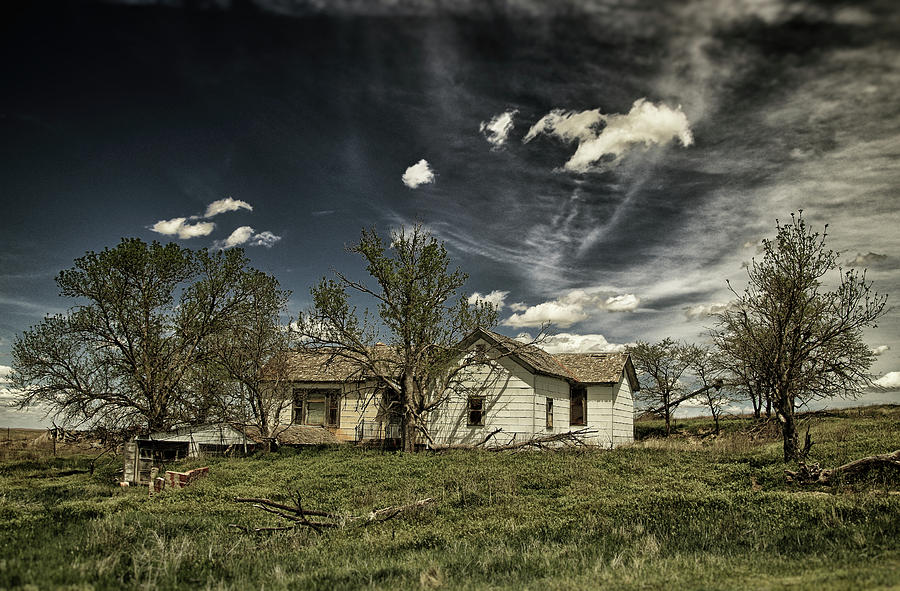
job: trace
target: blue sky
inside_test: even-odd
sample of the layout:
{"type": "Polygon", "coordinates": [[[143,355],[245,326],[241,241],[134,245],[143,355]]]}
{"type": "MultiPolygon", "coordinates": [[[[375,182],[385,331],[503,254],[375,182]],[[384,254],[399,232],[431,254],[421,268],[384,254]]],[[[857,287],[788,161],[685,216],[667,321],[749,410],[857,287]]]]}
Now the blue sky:
{"type": "MultiPolygon", "coordinates": [[[[865,266],[879,292],[900,295],[900,12],[892,1],[842,2],[740,1],[651,1],[333,2],[248,0],[243,2],[24,2],[3,5],[0,124],[0,371],[9,367],[11,344],[21,331],[72,304],[58,297],[53,277],[85,252],[116,245],[122,236],[171,241],[196,249],[242,244],[256,267],[272,273],[292,292],[292,314],[308,305],[308,288],[334,268],[361,274],[361,265],[343,251],[364,226],[388,229],[420,221],[445,242],[455,262],[471,275],[467,289],[503,304],[501,332],[514,335],[551,320],[558,335],[548,347],[601,349],[670,336],[701,342],[712,312],[730,299],[725,280],[741,286],[761,238],[774,234],[775,221],[801,208],[814,227],[829,224],[829,242],[846,266],[865,266]]],[[[900,313],[894,310],[866,338],[880,353],[872,371],[893,389],[868,395],[868,400],[899,401],[900,313]]],[[[34,420],[3,410],[0,423],[34,420]]]]}

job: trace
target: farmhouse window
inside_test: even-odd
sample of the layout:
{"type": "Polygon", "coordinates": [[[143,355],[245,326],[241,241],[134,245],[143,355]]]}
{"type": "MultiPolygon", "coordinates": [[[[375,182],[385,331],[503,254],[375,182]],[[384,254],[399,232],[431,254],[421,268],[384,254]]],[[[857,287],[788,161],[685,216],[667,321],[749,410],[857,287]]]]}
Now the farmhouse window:
{"type": "Polygon", "coordinates": [[[339,426],[340,414],[339,410],[340,400],[340,391],[328,389],[293,389],[293,409],[292,424],[339,426]]]}
{"type": "Polygon", "coordinates": [[[586,401],[587,403],[586,389],[582,386],[572,386],[570,392],[570,425],[579,426],[586,425],[586,401]]]}
{"type": "Polygon", "coordinates": [[[549,431],[553,429],[553,398],[546,398],[545,413],[546,411],[546,427],[549,431]]]}
{"type": "Polygon", "coordinates": [[[469,426],[480,426],[484,425],[484,396],[470,396],[468,398],[467,413],[469,426]]]}

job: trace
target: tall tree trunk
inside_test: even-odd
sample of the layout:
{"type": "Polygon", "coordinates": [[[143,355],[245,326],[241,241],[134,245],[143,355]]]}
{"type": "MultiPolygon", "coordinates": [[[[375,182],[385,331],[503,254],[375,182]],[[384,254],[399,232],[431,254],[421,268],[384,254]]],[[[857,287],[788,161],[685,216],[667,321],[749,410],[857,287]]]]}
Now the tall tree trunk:
{"type": "Polygon", "coordinates": [[[776,416],[780,423],[782,428],[784,456],[785,461],[792,461],[798,458],[800,449],[799,438],[794,415],[792,401],[785,396],[780,394],[775,395],[779,398],[776,402],[776,416]]]}
{"type": "Polygon", "coordinates": [[[755,419],[761,419],[762,398],[762,394],[752,388],[749,388],[749,393],[755,419]]]}
{"type": "Polygon", "coordinates": [[[671,411],[668,405],[664,408],[664,414],[666,429],[666,434],[667,438],[670,435],[671,429],[670,421],[671,417],[671,411]]]}
{"type": "Polygon", "coordinates": [[[403,405],[401,423],[401,446],[404,451],[413,453],[416,449],[417,431],[416,415],[414,413],[414,383],[412,374],[406,374],[403,379],[403,387],[404,391],[402,394],[403,405]]]}

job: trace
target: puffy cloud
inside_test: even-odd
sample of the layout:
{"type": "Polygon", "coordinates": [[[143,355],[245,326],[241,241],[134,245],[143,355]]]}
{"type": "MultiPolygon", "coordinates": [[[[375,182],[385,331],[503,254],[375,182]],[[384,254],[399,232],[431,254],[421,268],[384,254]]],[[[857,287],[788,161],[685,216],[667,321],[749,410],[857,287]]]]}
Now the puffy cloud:
{"type": "MultiPolygon", "coordinates": [[[[549,335],[536,345],[552,354],[563,353],[613,352],[623,352],[627,345],[610,343],[602,334],[589,334],[559,333],[554,335],[549,335]]],[[[523,340],[527,342],[532,339],[526,335],[520,335],[520,337],[528,337],[523,340]]]]}
{"type": "Polygon", "coordinates": [[[252,237],[254,230],[251,226],[241,226],[236,229],[221,243],[220,248],[226,249],[244,244],[252,237]]]}
{"type": "Polygon", "coordinates": [[[889,260],[887,255],[870,252],[866,254],[857,253],[856,257],[846,262],[846,265],[850,267],[885,267],[889,260]]]}
{"type": "Polygon", "coordinates": [[[259,233],[254,233],[254,229],[249,226],[241,226],[236,229],[223,241],[216,241],[216,247],[222,249],[226,249],[246,244],[250,246],[263,246],[269,248],[281,239],[281,237],[273,234],[272,232],[266,231],[259,233]]]}
{"type": "Polygon", "coordinates": [[[402,176],[402,181],[407,187],[415,189],[421,185],[430,183],[434,181],[434,174],[427,160],[421,159],[419,162],[407,168],[405,172],[402,176]]]}
{"type": "Polygon", "coordinates": [[[479,128],[489,143],[493,145],[494,149],[500,148],[506,141],[509,133],[513,127],[513,118],[517,111],[513,110],[497,115],[487,122],[481,122],[479,128]]]}
{"type": "Polygon", "coordinates": [[[13,369],[9,366],[4,365],[0,365],[0,384],[5,383],[10,383],[10,377],[13,369]]]}
{"type": "Polygon", "coordinates": [[[468,299],[468,303],[474,305],[476,302],[481,301],[489,303],[494,305],[498,311],[503,309],[506,298],[509,292],[507,291],[494,290],[487,294],[483,295],[478,292],[473,293],[468,299]]]}
{"type": "Polygon", "coordinates": [[[265,231],[260,233],[253,235],[249,241],[250,246],[262,246],[270,249],[275,243],[281,240],[281,237],[269,231],[265,231]]]}
{"type": "Polygon", "coordinates": [[[673,109],[664,104],[657,105],[642,98],[635,101],[628,114],[603,115],[598,109],[580,112],[555,110],[542,118],[530,128],[523,141],[527,143],[540,134],[550,135],[569,143],[577,142],[578,146],[575,152],[565,164],[564,169],[575,172],[589,172],[601,160],[615,161],[638,144],[648,147],[653,144],[664,145],[677,138],[683,146],[690,146],[694,141],[687,118],[680,107],[673,109]]]}
{"type": "Polygon", "coordinates": [[[875,356],[879,356],[890,350],[890,346],[886,345],[882,345],[873,349],[872,351],[875,356]]]}
{"type": "Polygon", "coordinates": [[[711,303],[707,304],[696,304],[685,309],[685,316],[687,320],[694,320],[722,313],[730,308],[732,304],[730,303],[711,303]]]}
{"type": "Polygon", "coordinates": [[[625,294],[606,297],[599,293],[582,290],[573,290],[559,298],[523,309],[517,305],[513,309],[517,311],[504,321],[505,325],[516,327],[534,327],[549,323],[563,328],[567,328],[578,322],[588,319],[592,311],[606,310],[612,312],[623,312],[636,310],[641,300],[633,294],[625,294]]]}
{"type": "Polygon", "coordinates": [[[227,197],[227,198],[215,201],[209,204],[203,217],[205,218],[209,218],[222,213],[233,211],[240,209],[246,209],[252,212],[253,208],[248,202],[227,197]]]}
{"type": "Polygon", "coordinates": [[[509,305],[509,309],[514,312],[522,312],[528,309],[530,307],[523,302],[516,302],[509,305]]]}
{"type": "Polygon", "coordinates": [[[892,371],[894,372],[889,372],[874,382],[875,385],[882,388],[893,390],[900,390],[900,371],[892,371]]]}
{"type": "Polygon", "coordinates": [[[183,239],[187,239],[200,236],[208,236],[214,229],[216,225],[212,222],[200,222],[193,224],[187,223],[187,218],[180,217],[167,220],[161,220],[155,223],[151,228],[151,230],[160,234],[168,236],[177,236],[183,239]]]}
{"type": "Polygon", "coordinates": [[[639,298],[633,294],[625,294],[607,298],[605,302],[605,309],[609,311],[616,312],[632,311],[636,309],[640,302],[639,298]]]}

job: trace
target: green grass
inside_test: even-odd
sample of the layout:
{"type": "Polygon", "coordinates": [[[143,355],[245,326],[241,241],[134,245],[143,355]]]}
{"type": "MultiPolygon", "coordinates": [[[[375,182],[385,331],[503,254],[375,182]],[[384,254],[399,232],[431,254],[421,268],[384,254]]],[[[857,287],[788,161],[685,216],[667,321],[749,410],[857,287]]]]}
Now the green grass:
{"type": "MultiPolygon", "coordinates": [[[[103,462],[93,476],[85,473],[87,458],[8,461],[0,466],[0,588],[146,589],[357,589],[361,588],[446,589],[811,589],[900,588],[900,474],[880,471],[862,481],[809,489],[786,484],[779,440],[767,432],[749,437],[747,420],[736,420],[718,437],[700,437],[707,427],[699,420],[678,422],[682,434],[665,442],[653,438],[616,451],[499,453],[465,452],[408,455],[350,448],[293,451],[249,458],[209,460],[210,476],[186,489],[148,498],[145,489],[121,489],[112,482],[118,463],[103,462]],[[360,514],[375,508],[433,496],[438,502],[414,515],[374,526],[316,533],[308,530],[247,535],[227,525],[278,525],[278,518],[232,501],[234,496],[263,496],[288,501],[299,493],[306,507],[360,514]]],[[[814,460],[830,467],[861,456],[900,449],[900,406],[858,412],[850,411],[810,419],[814,460]]],[[[193,460],[178,465],[185,470],[202,464],[193,460]]]]}

